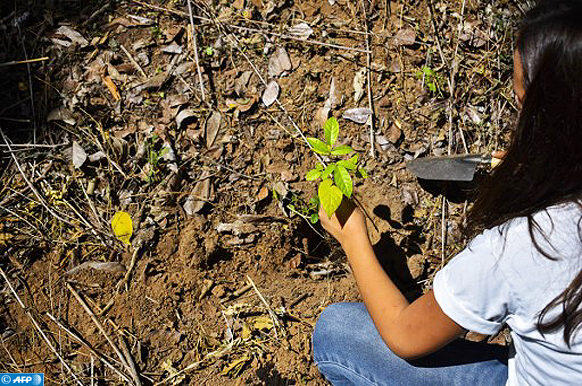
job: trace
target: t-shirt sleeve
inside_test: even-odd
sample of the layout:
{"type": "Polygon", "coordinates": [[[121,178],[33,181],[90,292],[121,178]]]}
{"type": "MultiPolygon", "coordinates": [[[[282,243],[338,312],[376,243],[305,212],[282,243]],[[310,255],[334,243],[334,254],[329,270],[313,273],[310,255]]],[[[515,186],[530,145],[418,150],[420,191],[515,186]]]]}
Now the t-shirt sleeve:
{"type": "Polygon", "coordinates": [[[433,288],[435,298],[444,313],[459,325],[468,330],[483,334],[492,335],[499,331],[508,315],[510,294],[508,285],[502,272],[499,257],[493,253],[490,239],[493,229],[475,237],[465,249],[457,255],[442,269],[435,276],[433,288]]]}

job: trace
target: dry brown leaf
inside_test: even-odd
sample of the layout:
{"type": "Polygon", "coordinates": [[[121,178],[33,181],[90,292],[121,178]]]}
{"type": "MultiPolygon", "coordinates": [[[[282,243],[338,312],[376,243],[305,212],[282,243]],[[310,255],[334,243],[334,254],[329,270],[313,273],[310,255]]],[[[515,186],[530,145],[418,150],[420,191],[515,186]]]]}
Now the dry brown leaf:
{"type": "Polygon", "coordinates": [[[266,89],[264,91],[262,96],[262,100],[263,104],[267,107],[271,106],[276,100],[279,94],[280,90],[280,88],[278,84],[275,80],[271,80],[267,85],[266,89]]]}
{"type": "Polygon", "coordinates": [[[372,116],[373,113],[371,109],[367,108],[354,108],[346,110],[342,115],[342,118],[352,121],[356,123],[362,124],[366,123],[368,119],[372,116]]]}
{"type": "Polygon", "coordinates": [[[74,44],[78,44],[80,47],[84,47],[90,44],[80,33],[73,29],[67,26],[60,26],[55,32],[51,40],[54,43],[66,47],[68,47],[74,44]]]}
{"type": "Polygon", "coordinates": [[[76,121],[74,117],[70,111],[67,108],[63,107],[53,109],[48,115],[47,118],[47,122],[56,121],[61,121],[70,125],[75,125],[76,121]]]}
{"type": "Polygon", "coordinates": [[[236,94],[240,96],[242,96],[246,90],[247,87],[251,77],[253,73],[252,71],[244,71],[234,82],[234,89],[236,94]]]}
{"type": "Polygon", "coordinates": [[[104,83],[107,87],[110,93],[114,99],[116,101],[120,101],[121,97],[116,85],[115,85],[110,76],[103,76],[102,79],[104,83]]]}
{"type": "Polygon", "coordinates": [[[416,38],[416,33],[414,29],[410,28],[401,28],[396,34],[393,38],[393,43],[397,46],[410,46],[415,44],[416,38]]]}
{"type": "Polygon", "coordinates": [[[289,29],[289,34],[298,38],[302,40],[306,40],[313,34],[313,30],[307,23],[303,22],[294,26],[289,29]]]}
{"type": "Polygon", "coordinates": [[[206,121],[205,127],[205,131],[206,145],[208,149],[212,148],[215,143],[217,137],[219,132],[222,121],[221,114],[217,111],[213,111],[206,121]]]}
{"type": "Polygon", "coordinates": [[[354,103],[358,103],[363,96],[364,94],[364,87],[366,83],[366,68],[361,68],[355,75],[353,80],[354,98],[354,103]]]}
{"type": "Polygon", "coordinates": [[[290,58],[285,48],[278,46],[275,51],[271,56],[269,60],[268,67],[268,72],[269,76],[273,77],[277,77],[283,75],[288,72],[292,70],[293,68],[290,58]]]}
{"type": "Polygon", "coordinates": [[[181,111],[176,115],[176,121],[178,129],[182,128],[182,126],[187,124],[193,120],[197,115],[195,111],[191,109],[185,109],[181,111]]]}
{"type": "Polygon", "coordinates": [[[85,151],[82,147],[78,142],[74,141],[72,145],[72,160],[74,167],[78,169],[81,168],[87,159],[87,155],[85,151]]]}
{"type": "Polygon", "coordinates": [[[196,213],[200,212],[208,201],[210,201],[212,194],[213,187],[211,179],[207,173],[202,175],[202,180],[197,183],[194,187],[191,193],[187,199],[183,207],[185,212],[188,216],[192,216],[196,213]]]}

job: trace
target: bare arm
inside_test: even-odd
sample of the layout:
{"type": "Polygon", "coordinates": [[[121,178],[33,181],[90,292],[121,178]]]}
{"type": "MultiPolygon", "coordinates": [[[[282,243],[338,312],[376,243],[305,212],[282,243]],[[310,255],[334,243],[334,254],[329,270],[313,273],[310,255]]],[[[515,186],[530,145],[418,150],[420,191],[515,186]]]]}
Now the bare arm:
{"type": "Polygon", "coordinates": [[[441,310],[431,291],[410,304],[382,268],[375,255],[366,230],[365,218],[360,210],[350,205],[343,205],[330,220],[324,212],[320,211],[321,222],[325,229],[340,242],[347,256],[365,304],[382,338],[394,353],[405,359],[412,359],[421,357],[437,350],[462,334],[465,331],[441,310]]]}

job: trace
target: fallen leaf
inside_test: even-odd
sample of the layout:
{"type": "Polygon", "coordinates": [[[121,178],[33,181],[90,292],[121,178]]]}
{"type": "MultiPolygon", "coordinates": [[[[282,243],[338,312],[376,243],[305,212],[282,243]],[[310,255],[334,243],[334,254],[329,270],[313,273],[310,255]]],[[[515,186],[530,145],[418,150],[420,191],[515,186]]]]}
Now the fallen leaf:
{"type": "Polygon", "coordinates": [[[81,264],[64,273],[70,275],[81,270],[89,268],[92,269],[112,273],[122,273],[126,272],[126,268],[123,264],[116,262],[107,262],[89,261],[81,264]]]}
{"type": "Polygon", "coordinates": [[[389,128],[388,131],[387,139],[393,144],[397,144],[400,140],[403,134],[401,129],[400,129],[396,123],[392,123],[389,128]]]}
{"type": "Polygon", "coordinates": [[[289,56],[285,48],[278,46],[275,51],[271,56],[269,60],[268,67],[268,72],[269,76],[273,77],[277,77],[281,75],[285,75],[289,71],[291,71],[293,67],[289,56]]]}
{"type": "Polygon", "coordinates": [[[64,107],[54,108],[48,115],[47,118],[47,122],[56,121],[62,121],[70,125],[75,125],[76,121],[74,117],[70,111],[64,107]]]}
{"type": "Polygon", "coordinates": [[[128,14],[127,16],[135,21],[132,25],[133,26],[147,26],[154,25],[155,21],[151,19],[140,16],[128,14]]]}
{"type": "Polygon", "coordinates": [[[177,44],[176,42],[172,42],[171,44],[166,46],[162,48],[162,52],[170,54],[181,54],[183,50],[182,46],[177,44]]]}
{"type": "Polygon", "coordinates": [[[236,9],[241,10],[244,8],[244,0],[236,0],[232,2],[232,6],[236,9]]]}
{"type": "Polygon", "coordinates": [[[247,87],[251,77],[253,73],[252,71],[244,71],[234,82],[234,89],[236,94],[240,96],[242,96],[246,90],[247,87]]]}
{"type": "Polygon", "coordinates": [[[122,211],[117,211],[111,220],[111,224],[114,235],[122,242],[127,245],[131,245],[129,241],[132,235],[133,231],[133,223],[130,215],[126,212],[122,211]]]}
{"type": "Polygon", "coordinates": [[[418,193],[416,191],[413,186],[406,184],[407,185],[403,185],[401,194],[403,202],[408,205],[414,206],[418,205],[419,201],[418,193]]]}
{"type": "Polygon", "coordinates": [[[396,34],[393,38],[393,43],[397,46],[410,46],[415,44],[416,38],[416,33],[414,29],[410,28],[401,28],[396,34]]]}
{"type": "Polygon", "coordinates": [[[364,94],[364,87],[366,83],[366,68],[361,68],[355,75],[353,80],[354,98],[355,103],[358,103],[364,94]]]}
{"type": "Polygon", "coordinates": [[[120,101],[121,97],[117,88],[110,76],[103,76],[102,79],[115,101],[120,101]]]}
{"type": "Polygon", "coordinates": [[[188,216],[192,216],[196,213],[200,212],[208,201],[211,199],[212,187],[211,178],[204,174],[201,181],[197,182],[188,198],[183,206],[184,210],[188,216]]]}
{"type": "Polygon", "coordinates": [[[269,188],[268,190],[267,186],[263,186],[259,191],[257,195],[257,201],[261,201],[265,199],[269,196],[269,188]]]}
{"type": "Polygon", "coordinates": [[[262,316],[258,316],[253,319],[253,325],[254,329],[259,330],[268,330],[273,328],[273,322],[271,318],[268,316],[264,315],[262,316]]]}
{"type": "Polygon", "coordinates": [[[182,128],[183,125],[187,125],[190,122],[195,118],[197,117],[197,113],[194,110],[190,109],[185,109],[181,111],[176,115],[176,121],[178,129],[182,128]]]}
{"type": "Polygon", "coordinates": [[[313,30],[307,23],[303,22],[302,22],[290,28],[288,32],[289,34],[298,38],[302,40],[306,40],[313,34],[313,30]]]}
{"type": "Polygon", "coordinates": [[[78,169],[81,168],[87,159],[87,155],[85,151],[82,147],[78,142],[74,141],[72,145],[72,159],[74,167],[78,169]]]}
{"type": "Polygon", "coordinates": [[[278,84],[275,80],[271,80],[267,85],[266,89],[264,91],[262,96],[262,100],[263,104],[267,107],[271,106],[276,100],[279,94],[280,90],[280,88],[278,84]]]}
{"type": "Polygon", "coordinates": [[[92,163],[97,162],[101,160],[106,157],[106,154],[102,151],[98,151],[88,156],[88,160],[92,163]]]}
{"type": "Polygon", "coordinates": [[[222,121],[221,114],[217,111],[213,111],[206,121],[205,127],[205,131],[206,145],[208,149],[212,148],[215,143],[217,137],[219,132],[222,121]]]}
{"type": "Polygon", "coordinates": [[[352,108],[347,110],[342,114],[342,118],[352,121],[356,123],[362,124],[366,123],[368,119],[372,116],[373,113],[371,109],[367,108],[352,108]]]}
{"type": "Polygon", "coordinates": [[[337,107],[341,102],[341,96],[338,92],[336,86],[334,77],[332,77],[330,84],[330,89],[328,97],[326,101],[325,102],[324,107],[331,109],[333,109],[337,107]]]}
{"type": "Polygon", "coordinates": [[[329,116],[330,110],[330,108],[326,107],[320,107],[317,111],[315,115],[315,124],[319,127],[323,127],[329,116]]]}
{"type": "Polygon", "coordinates": [[[74,44],[78,44],[81,48],[89,45],[89,41],[86,40],[80,33],[73,29],[67,26],[60,26],[55,32],[51,40],[54,43],[65,47],[69,47],[74,44]]]}

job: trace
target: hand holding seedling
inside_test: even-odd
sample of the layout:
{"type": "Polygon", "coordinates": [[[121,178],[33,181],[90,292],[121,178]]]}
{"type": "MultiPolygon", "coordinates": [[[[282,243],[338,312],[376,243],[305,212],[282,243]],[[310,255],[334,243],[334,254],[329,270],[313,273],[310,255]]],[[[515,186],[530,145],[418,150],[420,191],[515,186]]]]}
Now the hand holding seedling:
{"type": "MultiPolygon", "coordinates": [[[[348,159],[341,159],[333,163],[326,165],[318,163],[315,168],[306,173],[305,179],[309,181],[313,181],[321,178],[318,188],[318,195],[320,206],[328,218],[331,218],[340,205],[344,197],[351,198],[353,191],[353,182],[352,177],[357,171],[362,178],[366,178],[367,174],[364,169],[358,167],[358,155],[354,155],[348,159]]],[[[335,117],[331,117],[324,124],[324,141],[311,137],[306,139],[314,152],[325,156],[338,158],[339,157],[349,155],[355,151],[350,146],[346,145],[335,146],[339,135],[339,125],[335,117]]]]}
{"type": "Polygon", "coordinates": [[[365,217],[362,211],[350,200],[344,199],[330,219],[326,214],[322,207],[319,213],[320,221],[324,229],[334,237],[344,248],[344,249],[352,245],[358,245],[367,240],[369,240],[367,230],[365,217]]]}

